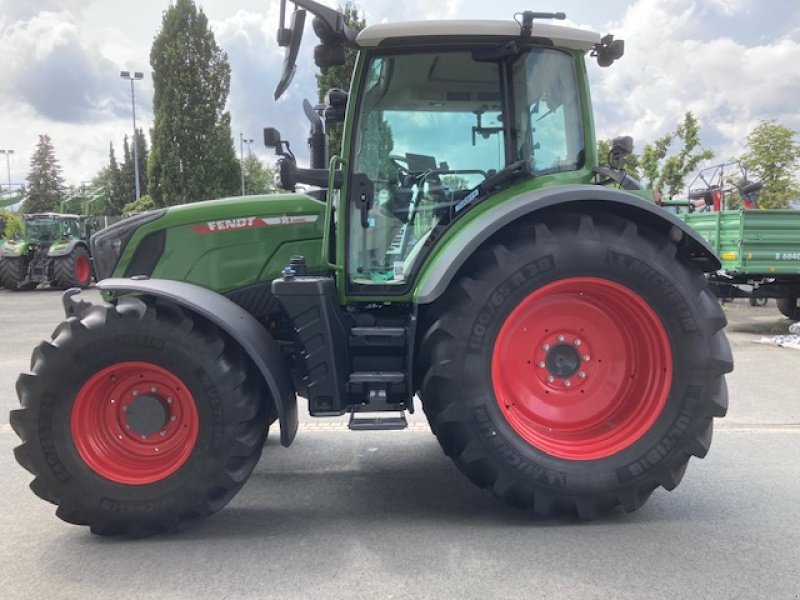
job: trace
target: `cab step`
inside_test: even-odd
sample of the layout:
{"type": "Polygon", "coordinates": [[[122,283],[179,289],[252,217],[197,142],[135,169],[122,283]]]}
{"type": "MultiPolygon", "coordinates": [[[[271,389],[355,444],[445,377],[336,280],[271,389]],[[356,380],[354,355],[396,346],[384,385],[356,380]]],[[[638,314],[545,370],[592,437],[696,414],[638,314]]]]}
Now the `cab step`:
{"type": "Polygon", "coordinates": [[[349,429],[355,431],[395,430],[401,430],[407,428],[408,424],[404,413],[400,413],[400,416],[387,417],[383,416],[361,417],[356,417],[357,412],[352,412],[348,425],[349,429]]]}

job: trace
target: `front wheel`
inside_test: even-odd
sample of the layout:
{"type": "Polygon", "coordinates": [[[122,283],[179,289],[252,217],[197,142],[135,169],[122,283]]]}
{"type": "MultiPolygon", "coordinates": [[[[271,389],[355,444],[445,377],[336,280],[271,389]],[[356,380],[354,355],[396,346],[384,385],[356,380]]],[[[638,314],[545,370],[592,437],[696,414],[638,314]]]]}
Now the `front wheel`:
{"type": "Polygon", "coordinates": [[[586,518],[620,503],[628,511],[637,509],[659,485],[671,490],[679,483],[690,456],[704,457],[710,445],[713,417],[725,416],[728,397],[723,375],[732,369],[730,349],[724,334],[725,318],[699,269],[678,254],[674,244],[657,233],[620,218],[601,213],[579,215],[553,213],[538,224],[522,224],[476,254],[449,292],[422,316],[429,322],[421,347],[424,376],[420,393],[427,416],[444,450],[471,480],[508,503],[546,515],[567,510],[586,518]]]}
{"type": "Polygon", "coordinates": [[[44,342],[33,351],[31,373],[21,375],[16,385],[22,408],[11,412],[11,423],[23,443],[14,450],[18,462],[35,476],[30,486],[37,495],[59,506],[56,515],[68,522],[88,526],[97,534],[127,533],[134,536],[180,530],[222,508],[242,486],[260,457],[268,411],[258,382],[248,375],[248,363],[240,348],[213,326],[168,303],[147,304],[136,298],[122,298],[116,306],[93,306],[81,318],[71,317],[54,331],[52,343],[44,342]]]}

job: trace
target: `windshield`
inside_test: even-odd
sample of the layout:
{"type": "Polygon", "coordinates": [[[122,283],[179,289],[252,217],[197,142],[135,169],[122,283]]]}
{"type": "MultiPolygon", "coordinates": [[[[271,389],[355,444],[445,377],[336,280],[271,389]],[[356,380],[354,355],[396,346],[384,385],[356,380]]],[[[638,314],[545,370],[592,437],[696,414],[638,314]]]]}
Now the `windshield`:
{"type": "Polygon", "coordinates": [[[471,51],[412,53],[373,57],[367,65],[352,151],[352,172],[368,177],[375,191],[369,205],[351,202],[348,273],[353,284],[403,284],[413,268],[425,241],[435,226],[449,223],[482,181],[519,159],[529,161],[534,174],[579,168],[583,154],[583,131],[573,56],[551,48],[530,48],[512,61],[511,73],[513,90],[512,143],[507,143],[503,115],[512,99],[503,99],[499,62],[476,61],[471,51]],[[506,156],[507,148],[515,149],[513,156],[506,156]]]}
{"type": "Polygon", "coordinates": [[[25,219],[26,231],[26,235],[29,239],[42,242],[51,242],[60,239],[71,239],[79,237],[79,227],[77,221],[73,219],[31,218],[25,219]]]}

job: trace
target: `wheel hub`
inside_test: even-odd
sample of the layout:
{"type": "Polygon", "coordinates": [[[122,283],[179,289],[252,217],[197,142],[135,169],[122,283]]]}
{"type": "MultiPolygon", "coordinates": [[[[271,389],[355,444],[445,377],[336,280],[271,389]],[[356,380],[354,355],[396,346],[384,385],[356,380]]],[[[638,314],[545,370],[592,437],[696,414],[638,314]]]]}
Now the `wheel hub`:
{"type": "Polygon", "coordinates": [[[153,395],[144,395],[137,397],[129,404],[124,407],[124,417],[126,425],[131,431],[144,437],[147,437],[156,432],[161,431],[168,421],[169,415],[163,401],[160,397],[153,395]]]}
{"type": "Polygon", "coordinates": [[[575,374],[580,367],[581,359],[577,350],[572,344],[561,343],[549,349],[546,356],[545,363],[547,371],[554,376],[562,379],[567,378],[575,374]]]}

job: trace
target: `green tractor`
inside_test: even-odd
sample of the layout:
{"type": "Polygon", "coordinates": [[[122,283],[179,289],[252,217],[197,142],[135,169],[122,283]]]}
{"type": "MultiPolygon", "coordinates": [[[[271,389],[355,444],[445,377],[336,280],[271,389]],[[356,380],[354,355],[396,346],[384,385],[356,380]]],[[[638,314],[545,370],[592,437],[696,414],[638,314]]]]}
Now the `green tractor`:
{"type": "Polygon", "coordinates": [[[25,233],[21,238],[5,240],[0,250],[0,285],[11,291],[34,288],[40,284],[48,284],[65,289],[74,287],[85,288],[90,285],[92,269],[88,242],[84,234],[84,223],[80,216],[54,213],[24,214],[25,233]]]}
{"type": "Polygon", "coordinates": [[[290,84],[307,10],[320,41],[313,55],[320,67],[343,63],[345,46],[359,50],[350,93],[332,89],[321,107],[305,107],[312,124],[310,168],[298,168],[288,143],[273,129],[265,129],[265,142],[280,154],[280,185],[300,193],[216,200],[143,213],[109,227],[91,237],[95,267],[106,304],[90,304],[70,289],[64,299],[67,318],[33,353],[32,369],[17,380],[21,408],[12,412],[11,423],[23,442],[16,450],[17,461],[34,475],[32,490],[58,507],[57,516],[101,534],[145,535],[182,529],[221,509],[241,489],[260,457],[268,427],[278,426],[281,445],[289,447],[298,432],[298,394],[314,418],[350,415],[350,430],[405,428],[405,413],[422,407],[444,451],[468,478],[507,504],[544,516],[569,512],[584,520],[615,506],[633,512],[659,487],[674,489],[692,456],[704,457],[710,446],[713,419],[727,412],[726,373],[733,369],[725,318],[703,275],[721,265],[708,244],[682,221],[655,205],[649,192],[629,193],[597,184],[610,179],[635,188],[618,169],[598,169],[585,59],[588,52],[606,67],[623,54],[622,41],[541,21],[564,15],[524,12],[517,21],[433,21],[375,25],[355,34],[337,12],[309,0],[298,0],[288,27],[284,27],[285,1],[277,40],[288,49],[276,97],[290,84]],[[342,154],[327,161],[321,115],[328,123],[344,120],[342,154]]]}

